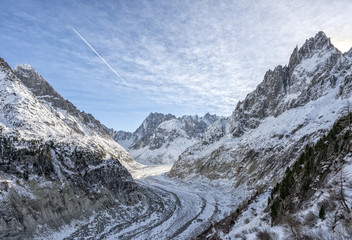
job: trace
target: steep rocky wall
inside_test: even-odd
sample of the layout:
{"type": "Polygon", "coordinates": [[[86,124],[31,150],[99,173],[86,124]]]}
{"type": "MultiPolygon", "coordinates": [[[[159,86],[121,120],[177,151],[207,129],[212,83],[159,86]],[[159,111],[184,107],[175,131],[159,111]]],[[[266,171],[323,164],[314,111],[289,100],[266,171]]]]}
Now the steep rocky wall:
{"type": "Polygon", "coordinates": [[[68,224],[72,219],[80,219],[91,214],[95,211],[111,208],[118,205],[134,205],[142,199],[139,188],[125,168],[116,160],[102,160],[100,153],[93,153],[88,150],[78,149],[67,151],[69,147],[64,145],[57,145],[52,142],[44,143],[37,141],[28,142],[11,137],[1,136],[0,141],[0,180],[9,182],[11,186],[1,189],[0,205],[0,239],[14,239],[29,238],[39,225],[56,229],[64,224],[68,224]],[[20,148],[17,146],[26,146],[20,148]]]}

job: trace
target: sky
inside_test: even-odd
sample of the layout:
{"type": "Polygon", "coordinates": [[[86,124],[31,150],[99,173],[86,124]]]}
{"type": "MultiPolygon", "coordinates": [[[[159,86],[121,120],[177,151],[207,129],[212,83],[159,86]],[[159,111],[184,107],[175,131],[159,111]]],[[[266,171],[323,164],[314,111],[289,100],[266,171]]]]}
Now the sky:
{"type": "Polygon", "coordinates": [[[62,96],[70,101],[81,110],[92,114],[104,124],[117,130],[134,131],[150,112],[172,113],[177,116],[211,113],[228,117],[235,108],[238,101],[242,100],[261,82],[266,71],[280,65],[286,65],[294,48],[301,45],[320,30],[324,31],[338,49],[346,53],[352,46],[352,0],[333,1],[315,0],[306,1],[207,0],[103,0],[99,1],[83,0],[26,0],[0,0],[0,57],[4,58],[12,68],[19,64],[27,63],[33,66],[62,96]],[[102,57],[111,67],[107,66],[78,35],[73,29],[77,31],[102,57]]]}

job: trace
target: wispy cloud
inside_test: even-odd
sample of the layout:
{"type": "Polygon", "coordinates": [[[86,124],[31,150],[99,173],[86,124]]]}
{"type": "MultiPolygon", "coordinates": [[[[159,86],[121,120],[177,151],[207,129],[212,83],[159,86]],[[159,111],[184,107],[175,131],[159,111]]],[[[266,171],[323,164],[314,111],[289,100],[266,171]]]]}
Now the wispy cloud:
{"type": "MultiPolygon", "coordinates": [[[[352,2],[348,0],[328,1],[323,0],[263,1],[246,0],[202,1],[156,1],[144,0],[122,1],[101,1],[93,3],[89,1],[62,1],[46,3],[42,1],[33,1],[17,5],[5,0],[3,4],[5,10],[0,12],[1,30],[0,43],[8,49],[16,49],[15,53],[5,49],[10,62],[21,63],[27,60],[37,68],[62,94],[87,111],[100,114],[95,102],[101,102],[100,107],[109,112],[126,112],[130,107],[132,119],[135,112],[145,112],[144,117],[151,111],[166,111],[178,114],[195,113],[202,114],[208,111],[228,116],[234,109],[237,102],[241,100],[261,82],[266,71],[280,64],[285,66],[294,47],[321,30],[331,37],[334,44],[343,51],[347,51],[352,45],[352,2]],[[77,27],[81,34],[85,36],[99,53],[129,84],[130,88],[115,82],[116,76],[106,69],[88,48],[80,43],[72,31],[72,27],[77,27]]],[[[116,127],[120,129],[119,123],[120,119],[116,118],[116,127]]],[[[105,116],[107,122],[114,121],[105,116]]]]}
{"type": "Polygon", "coordinates": [[[108,66],[108,67],[122,82],[128,86],[127,82],[122,78],[118,72],[113,68],[111,66],[96,50],[92,47],[86,39],[73,28],[72,29],[81,39],[98,57],[102,60],[104,64],[108,66]]]}

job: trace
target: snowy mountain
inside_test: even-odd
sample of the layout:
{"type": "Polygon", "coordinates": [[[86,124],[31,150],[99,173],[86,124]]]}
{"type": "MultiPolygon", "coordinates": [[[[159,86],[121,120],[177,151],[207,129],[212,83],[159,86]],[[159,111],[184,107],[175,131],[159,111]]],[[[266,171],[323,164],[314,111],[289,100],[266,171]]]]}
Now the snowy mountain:
{"type": "Polygon", "coordinates": [[[215,122],[209,129],[201,141],[185,151],[174,165],[170,175],[185,178],[196,177],[200,175],[212,179],[231,179],[236,186],[246,183],[248,186],[269,183],[298,156],[305,144],[317,141],[333,124],[336,119],[341,115],[341,111],[346,104],[351,95],[351,60],[347,57],[350,53],[343,54],[333,46],[323,32],[319,32],[316,36],[307,40],[300,49],[295,48],[286,67],[279,66],[265,74],[263,82],[241,102],[238,103],[233,113],[228,119],[215,122]]]}
{"type": "Polygon", "coordinates": [[[112,133],[115,134],[114,139],[120,144],[126,148],[134,159],[140,162],[150,164],[171,164],[176,161],[181,153],[188,147],[193,145],[200,140],[207,128],[213,123],[219,119],[219,117],[215,115],[205,114],[202,118],[196,115],[192,116],[187,115],[177,118],[173,115],[169,114],[165,115],[160,113],[151,113],[142,123],[138,129],[133,133],[125,132],[121,131],[112,133]]]}
{"type": "Polygon", "coordinates": [[[109,129],[109,132],[113,139],[126,149],[129,149],[131,145],[132,145],[148,133],[158,126],[161,122],[176,118],[174,115],[170,114],[164,115],[166,114],[158,113],[150,113],[147,117],[142,123],[136,130],[136,131],[132,133],[119,130],[121,131],[116,131],[112,129],[109,129]]]}
{"type": "Polygon", "coordinates": [[[259,239],[286,238],[291,235],[293,239],[320,239],[324,236],[334,239],[344,236],[348,239],[352,234],[348,232],[348,220],[351,216],[349,207],[352,203],[351,188],[348,184],[351,176],[350,139],[346,133],[349,128],[343,130],[341,126],[336,131],[336,120],[350,112],[352,73],[351,50],[344,54],[334,47],[322,31],[307,40],[301,48],[295,47],[287,66],[279,66],[265,74],[264,79],[244,100],[238,103],[232,115],[226,119],[222,119],[211,125],[201,141],[185,151],[175,163],[170,172],[170,176],[182,178],[189,181],[200,178],[214,184],[230,182],[234,189],[247,189],[242,193],[252,195],[241,204],[226,218],[212,226],[198,239],[235,239],[240,238],[259,239]],[[319,212],[323,206],[329,209],[324,223],[325,215],[319,212]],[[338,182],[343,185],[346,192],[342,198],[338,182]],[[338,195],[340,200],[336,199],[336,192],[340,192],[338,195]],[[305,189],[307,195],[300,190],[305,189]],[[273,216],[280,217],[278,221],[273,216]]]}
{"type": "Polygon", "coordinates": [[[80,112],[69,102],[65,100],[29,65],[19,65],[13,72],[5,61],[0,58],[0,149],[1,154],[0,163],[1,206],[0,211],[0,239],[19,239],[25,236],[29,236],[41,226],[56,228],[75,219],[80,219],[86,214],[99,209],[123,205],[133,205],[140,200],[140,191],[129,173],[124,166],[135,165],[129,154],[112,139],[93,116],[80,112]]]}

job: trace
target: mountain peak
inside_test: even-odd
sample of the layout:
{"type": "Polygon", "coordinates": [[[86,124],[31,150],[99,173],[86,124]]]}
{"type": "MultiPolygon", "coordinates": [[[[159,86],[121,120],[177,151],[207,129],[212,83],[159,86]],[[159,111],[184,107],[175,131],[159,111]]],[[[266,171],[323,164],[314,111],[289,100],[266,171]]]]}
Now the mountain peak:
{"type": "Polygon", "coordinates": [[[22,64],[16,66],[13,71],[14,73],[35,95],[40,96],[44,96],[61,97],[45,79],[30,65],[28,64],[22,64]]]}
{"type": "Polygon", "coordinates": [[[319,31],[314,37],[310,38],[303,44],[302,48],[304,48],[306,46],[310,47],[312,49],[322,49],[326,47],[330,48],[332,45],[330,40],[323,31],[319,31]]]}
{"type": "Polygon", "coordinates": [[[154,112],[151,112],[146,119],[150,119],[159,118],[167,117],[172,118],[170,117],[175,117],[175,116],[169,113],[170,114],[165,114],[156,112],[152,113],[154,112]]]}
{"type": "Polygon", "coordinates": [[[315,36],[310,38],[306,40],[302,47],[298,49],[298,46],[294,49],[289,61],[289,69],[292,69],[291,70],[300,63],[303,59],[307,59],[318,53],[323,51],[327,51],[332,49],[336,49],[331,43],[330,39],[326,35],[323,31],[319,31],[315,36]]]}
{"type": "Polygon", "coordinates": [[[313,39],[318,40],[318,39],[322,39],[329,40],[329,39],[323,31],[319,31],[314,37],[313,39]]]}
{"type": "Polygon", "coordinates": [[[0,68],[2,69],[11,70],[11,68],[8,64],[4,59],[0,57],[0,68]]]}
{"type": "Polygon", "coordinates": [[[17,69],[21,69],[29,71],[35,71],[35,69],[29,64],[21,64],[19,65],[18,65],[14,68],[17,69]]]}

